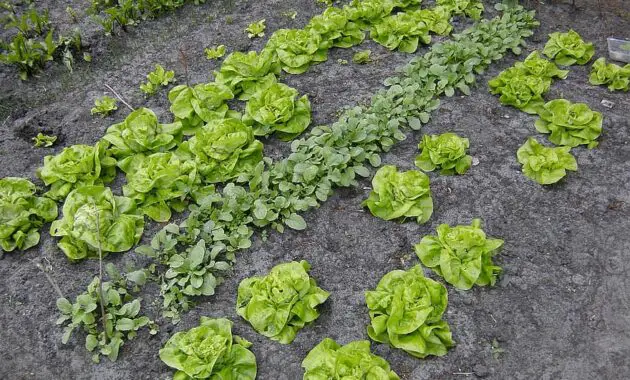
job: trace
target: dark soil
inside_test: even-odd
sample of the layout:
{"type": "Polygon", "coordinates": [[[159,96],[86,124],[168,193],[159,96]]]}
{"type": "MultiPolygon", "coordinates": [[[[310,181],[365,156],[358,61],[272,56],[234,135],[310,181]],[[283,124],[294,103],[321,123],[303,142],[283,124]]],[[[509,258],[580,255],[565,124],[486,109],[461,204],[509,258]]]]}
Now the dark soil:
{"type": "MultiPolygon", "coordinates": [[[[365,327],[369,320],[364,301],[364,291],[374,287],[385,272],[418,264],[411,246],[442,223],[466,224],[476,217],[482,218],[488,234],[506,240],[498,260],[505,272],[496,287],[458,291],[449,286],[449,305],[446,316],[458,345],[444,357],[420,360],[385,345],[373,344],[374,351],[388,360],[402,379],[457,379],[477,377],[497,379],[630,379],[630,122],[630,99],[627,93],[615,93],[588,84],[589,67],[571,67],[568,79],[555,82],[546,99],[562,97],[586,103],[604,114],[604,132],[596,149],[574,148],[579,167],[558,184],[544,188],[522,175],[514,153],[527,137],[535,134],[534,117],[502,105],[488,92],[487,81],[517,59],[510,55],[481,76],[472,96],[446,99],[423,133],[455,132],[470,138],[471,154],[480,161],[464,176],[430,174],[435,207],[433,216],[428,224],[386,222],[372,216],[359,205],[369,192],[369,181],[362,182],[360,188],[339,190],[320,208],[304,215],[310,227],[303,232],[272,233],[266,242],[256,240],[253,248],[241,254],[233,276],[213,296],[185,315],[177,327],[160,318],[158,287],[149,284],[143,291],[143,310],[162,325],[159,335],[150,338],[145,331],[124,346],[117,362],[91,364],[82,333],[76,333],[67,345],[60,344],[62,329],[55,325],[57,294],[31,260],[44,256],[54,269],[51,275],[68,299],[83,291],[97,271],[97,260],[70,264],[45,231],[39,246],[26,252],[5,254],[0,264],[0,379],[167,379],[173,372],[158,359],[157,352],[172,333],[195,326],[201,316],[227,317],[235,322],[234,332],[253,342],[261,380],[299,379],[303,375],[299,364],[309,350],[327,336],[342,343],[367,338],[365,327]],[[263,274],[279,262],[308,259],[319,285],[332,293],[317,322],[301,331],[292,345],[282,345],[258,335],[235,312],[236,287],[244,277],[263,274]],[[601,105],[603,98],[615,104],[612,110],[601,105]]],[[[205,5],[190,5],[113,37],[101,36],[95,24],[87,21],[80,24],[93,55],[93,63],[78,62],[72,75],[56,62],[37,77],[22,83],[12,67],[0,66],[0,176],[24,176],[36,181],[35,170],[46,155],[58,153],[66,145],[96,142],[108,126],[126,116],[124,105],[112,116],[103,119],[89,115],[94,99],[105,93],[105,83],[115,87],[132,105],[152,107],[165,122],[170,116],[165,92],[146,100],[137,86],[157,62],[175,71],[180,84],[186,81],[180,59],[180,48],[187,57],[189,83],[205,82],[216,65],[203,57],[203,47],[225,43],[229,50],[259,49],[266,39],[249,40],[243,30],[249,22],[266,18],[268,35],[281,27],[301,27],[323,8],[313,0],[207,1],[205,5]],[[33,149],[30,139],[40,131],[60,136],[53,148],[33,149]],[[295,9],[299,14],[294,21],[280,14],[295,9]]],[[[340,107],[366,101],[410,56],[390,53],[370,41],[352,50],[332,50],[328,62],[314,67],[304,75],[284,77],[283,81],[311,97],[315,124],[332,122],[340,107]],[[381,59],[369,65],[339,64],[338,59],[350,60],[354,51],[369,48],[381,59]]],[[[569,4],[537,4],[541,25],[526,52],[543,47],[548,33],[572,28],[596,45],[596,56],[606,56],[606,36],[630,38],[630,10],[619,2],[581,1],[574,7],[569,4]]],[[[415,133],[384,156],[384,162],[411,169],[421,134],[415,133]]],[[[51,9],[51,18],[71,30],[64,8],[70,3],[79,11],[84,1],[38,1],[51,9]]],[[[132,253],[107,257],[121,269],[128,262],[145,262],[132,253]]],[[[286,145],[269,140],[265,153],[276,155],[286,152],[286,145]]],[[[145,241],[160,227],[149,223],[145,241]]]]}

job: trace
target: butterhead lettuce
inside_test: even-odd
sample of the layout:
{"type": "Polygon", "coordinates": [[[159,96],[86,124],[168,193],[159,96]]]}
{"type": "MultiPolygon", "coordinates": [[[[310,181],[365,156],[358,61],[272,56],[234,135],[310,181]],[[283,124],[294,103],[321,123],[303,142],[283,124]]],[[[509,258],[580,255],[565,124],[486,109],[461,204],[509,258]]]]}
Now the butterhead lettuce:
{"type": "Polygon", "coordinates": [[[469,290],[473,285],[483,286],[495,284],[497,275],[501,272],[501,268],[493,264],[492,257],[497,254],[498,250],[503,244],[503,240],[487,238],[485,233],[481,228],[481,219],[474,219],[470,226],[462,225],[451,227],[447,224],[441,224],[437,229],[437,235],[428,235],[423,237],[420,243],[415,245],[415,251],[423,264],[444,278],[445,281],[459,289],[469,290]]]}
{"type": "Polygon", "coordinates": [[[603,118],[601,113],[591,110],[586,103],[573,103],[564,99],[555,99],[545,104],[539,113],[540,118],[535,123],[536,129],[542,133],[549,133],[549,140],[556,145],[562,145],[572,147],[580,145],[586,145],[590,148],[594,148],[598,143],[596,140],[600,135],[602,131],[602,122],[603,118]]]}
{"type": "Polygon", "coordinates": [[[447,289],[441,284],[424,276],[421,265],[417,265],[409,270],[395,270],[384,275],[377,285],[376,289],[366,292],[365,297],[371,321],[367,329],[369,337],[376,342],[387,343],[396,348],[400,348],[412,356],[423,358],[430,355],[439,356],[445,355],[448,349],[453,346],[452,338],[449,326],[442,318],[448,302],[447,289]]]}
{"type": "Polygon", "coordinates": [[[453,133],[445,133],[440,135],[424,135],[419,145],[421,152],[416,158],[415,165],[421,169],[427,171],[434,171],[437,167],[441,169],[440,173],[445,175],[456,174],[463,174],[470,168],[472,161],[472,157],[466,154],[469,146],[469,139],[461,137],[453,133]]]}
{"type": "Polygon", "coordinates": [[[517,152],[518,161],[522,164],[522,172],[528,177],[543,185],[552,184],[557,182],[565,176],[567,170],[577,171],[577,163],[570,151],[571,147],[567,146],[553,147],[547,147],[541,144],[535,139],[530,137],[525,144],[520,147],[517,152]]]}
{"type": "Polygon", "coordinates": [[[185,85],[180,85],[173,88],[168,94],[168,98],[171,103],[170,111],[175,115],[176,120],[182,123],[183,127],[183,132],[188,135],[192,134],[200,127],[208,122],[225,118],[229,111],[226,101],[231,99],[235,96],[230,89],[225,85],[217,82],[197,84],[193,87],[185,85]]]}
{"type": "Polygon", "coordinates": [[[575,64],[582,65],[586,64],[591,59],[594,54],[594,47],[592,43],[586,43],[576,31],[570,30],[565,33],[556,32],[549,34],[549,39],[543,50],[543,54],[552,59],[559,65],[567,66],[575,64]]]}
{"type": "Polygon", "coordinates": [[[276,265],[267,276],[246,278],[239,284],[237,300],[237,313],[251,324],[257,332],[273,340],[286,344],[291,343],[299,330],[316,319],[319,315],[316,307],[325,302],[330,294],[317,286],[315,280],[310,277],[308,273],[310,265],[305,261],[280,264],[276,265]]]}

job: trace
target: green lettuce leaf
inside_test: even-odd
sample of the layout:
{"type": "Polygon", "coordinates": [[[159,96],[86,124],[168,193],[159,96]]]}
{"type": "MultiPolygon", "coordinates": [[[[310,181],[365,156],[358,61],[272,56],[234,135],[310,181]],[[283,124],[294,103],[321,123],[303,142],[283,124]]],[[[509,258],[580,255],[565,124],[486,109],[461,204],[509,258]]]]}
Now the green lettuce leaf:
{"type": "Polygon", "coordinates": [[[40,239],[39,229],[45,223],[56,219],[58,212],[56,203],[48,198],[36,196],[36,188],[34,184],[25,178],[7,177],[0,179],[0,252],[10,252],[16,249],[25,250],[38,244],[40,239]]]}
{"type": "Polygon", "coordinates": [[[437,0],[436,4],[448,8],[453,15],[465,15],[475,20],[480,20],[482,14],[484,10],[484,6],[480,1],[476,0],[437,0]]]}
{"type": "Polygon", "coordinates": [[[247,100],[252,94],[265,87],[276,82],[276,75],[280,73],[280,65],[272,50],[265,49],[259,54],[253,51],[247,53],[237,52],[231,53],[224,61],[219,70],[214,72],[216,82],[228,86],[233,93],[241,100],[247,100]]]}
{"type": "Polygon", "coordinates": [[[412,53],[417,50],[419,42],[426,44],[431,42],[428,25],[420,18],[420,14],[400,13],[394,15],[385,17],[377,23],[372,26],[370,30],[370,36],[373,40],[391,50],[397,49],[403,52],[412,53]]]}
{"type": "Polygon", "coordinates": [[[366,36],[356,23],[349,21],[346,12],[339,8],[333,7],[328,7],[322,14],[314,16],[309,22],[305,29],[314,31],[321,36],[321,48],[339,47],[344,48],[348,48],[360,44],[366,36]]]}
{"type": "Polygon", "coordinates": [[[474,219],[470,226],[461,225],[453,227],[442,223],[437,229],[437,236],[429,235],[422,238],[421,242],[415,245],[415,251],[423,264],[444,278],[445,281],[459,289],[469,290],[475,284],[481,286],[494,285],[501,268],[493,264],[492,257],[497,254],[497,250],[503,245],[503,240],[497,239],[489,239],[481,228],[481,219],[474,219]]]}
{"type": "Polygon", "coordinates": [[[512,67],[502,71],[499,75],[488,82],[491,94],[500,94],[499,100],[502,104],[509,105],[528,113],[533,114],[537,114],[544,104],[542,95],[549,90],[552,80],[546,77],[541,77],[529,74],[522,68],[516,67],[512,67]]]}
{"type": "Polygon", "coordinates": [[[201,316],[200,325],[191,329],[174,334],[159,352],[160,359],[167,365],[178,370],[174,376],[175,380],[193,379],[252,380],[256,378],[257,368],[256,359],[253,353],[248,349],[252,344],[242,338],[232,335],[232,322],[224,318],[213,319],[201,316]]]}
{"type": "Polygon", "coordinates": [[[294,138],[301,134],[308,126],[311,120],[311,106],[307,96],[305,95],[299,98],[297,90],[281,83],[275,83],[265,89],[259,91],[252,96],[246,104],[245,113],[242,119],[244,123],[254,125],[254,135],[265,136],[275,132],[279,138],[286,141],[294,138]]]}
{"type": "Polygon", "coordinates": [[[530,137],[523,146],[518,149],[517,154],[518,161],[523,165],[522,172],[528,177],[543,185],[556,183],[566,175],[566,170],[577,171],[577,162],[570,152],[571,147],[565,146],[552,148],[543,146],[535,139],[530,137]]]}
{"type": "Polygon", "coordinates": [[[565,66],[576,64],[580,65],[584,65],[591,59],[594,54],[594,48],[592,43],[586,43],[576,31],[570,30],[565,33],[556,32],[549,34],[549,39],[544,48],[543,52],[548,58],[553,59],[557,64],[565,66]]]}
{"type": "Polygon", "coordinates": [[[269,338],[284,344],[291,343],[299,330],[315,320],[319,315],[316,307],[325,302],[330,294],[317,286],[315,280],[308,275],[310,265],[305,261],[280,264],[274,267],[267,276],[246,278],[239,284],[237,302],[237,313],[251,324],[256,331],[269,338]]]}
{"type": "Polygon", "coordinates": [[[438,6],[428,9],[423,9],[413,12],[413,15],[426,24],[429,31],[439,35],[448,35],[452,30],[452,25],[450,24],[451,14],[451,8],[444,6],[438,6]]]}
{"type": "Polygon", "coordinates": [[[233,99],[234,95],[228,86],[220,83],[212,82],[199,84],[192,87],[185,85],[180,85],[175,87],[169,92],[168,97],[171,104],[170,110],[175,116],[176,121],[182,122],[183,128],[183,133],[187,135],[194,134],[204,123],[222,119],[229,116],[229,109],[226,103],[227,100],[233,99]]]}
{"type": "Polygon", "coordinates": [[[541,57],[537,50],[529,54],[523,62],[518,62],[513,66],[522,70],[527,74],[543,78],[553,79],[555,77],[562,79],[566,78],[569,72],[568,70],[562,70],[557,67],[556,64],[541,57]]]}
{"type": "Polygon", "coordinates": [[[390,220],[402,217],[406,218],[411,217],[416,218],[417,223],[425,223],[430,217],[433,211],[433,203],[430,188],[430,182],[428,176],[420,171],[412,170],[404,172],[398,172],[396,167],[391,165],[385,165],[378,170],[374,176],[372,182],[372,190],[368,199],[361,204],[367,206],[373,215],[385,220],[390,220]]]}
{"type": "Polygon", "coordinates": [[[424,135],[419,145],[421,152],[416,158],[415,165],[425,171],[434,171],[437,167],[441,169],[440,173],[444,175],[459,174],[463,174],[470,168],[472,161],[472,157],[466,154],[469,147],[469,139],[460,137],[453,133],[446,133],[439,135],[424,135]]]}
{"type": "Polygon", "coordinates": [[[307,380],[352,379],[387,380],[398,380],[399,376],[392,370],[388,362],[384,359],[370,352],[370,342],[366,340],[354,341],[342,346],[330,338],[325,338],[309,352],[303,361],[301,366],[306,370],[302,379],[307,380]]]}
{"type": "Polygon", "coordinates": [[[82,186],[101,185],[112,181],[116,174],[116,160],[108,155],[111,153],[106,150],[108,143],[100,140],[95,146],[81,145],[74,145],[63,149],[63,151],[55,156],[46,156],[44,159],[44,166],[37,169],[37,174],[47,186],[51,186],[51,189],[44,195],[50,198],[57,201],[64,199],[72,190],[82,186]]]}
{"type": "Polygon", "coordinates": [[[550,133],[549,140],[556,145],[562,145],[572,147],[580,145],[586,145],[590,148],[594,148],[598,143],[596,140],[600,135],[602,131],[602,122],[603,118],[601,113],[591,110],[586,103],[573,103],[564,99],[555,99],[545,104],[539,114],[540,118],[536,120],[535,125],[537,130],[542,133],[550,133]]]}
{"type": "Polygon", "coordinates": [[[155,114],[152,110],[145,108],[140,108],[130,113],[123,122],[115,124],[109,127],[103,139],[111,144],[110,150],[119,160],[137,153],[142,153],[147,154],[168,151],[177,145],[182,140],[182,124],[178,122],[167,124],[160,124],[155,114]]]}
{"type": "Polygon", "coordinates": [[[379,282],[375,290],[367,291],[365,296],[371,322],[367,329],[369,337],[376,342],[387,343],[396,348],[401,349],[414,357],[423,358],[430,355],[443,356],[453,344],[451,333],[448,324],[441,319],[448,302],[447,290],[442,284],[425,277],[421,266],[418,265],[407,271],[395,270],[386,274],[379,282]]]}
{"type": "Polygon", "coordinates": [[[622,67],[612,63],[606,63],[606,58],[602,57],[595,61],[592,67],[592,70],[589,76],[589,82],[594,85],[608,85],[608,89],[611,91],[626,91],[630,90],[630,63],[622,67]]]}
{"type": "Polygon", "coordinates": [[[138,243],[142,235],[144,227],[144,218],[136,207],[135,201],[126,197],[114,196],[110,188],[102,186],[84,186],[74,190],[68,195],[63,206],[63,218],[51,222],[50,235],[62,237],[58,245],[70,260],[79,260],[87,258],[98,258],[98,249],[100,244],[103,254],[110,252],[123,252],[128,250],[138,243]]]}
{"type": "Polygon", "coordinates": [[[311,29],[278,29],[270,38],[265,49],[272,51],[279,62],[282,69],[288,73],[293,74],[299,74],[303,73],[313,64],[326,61],[328,50],[322,42],[322,37],[315,31],[311,29]]]}
{"type": "Polygon", "coordinates": [[[172,152],[157,153],[147,156],[140,154],[128,157],[117,164],[125,174],[127,182],[123,187],[123,195],[135,200],[141,211],[152,219],[159,222],[167,222],[171,216],[171,208],[179,212],[184,211],[186,204],[185,199],[198,181],[195,160],[181,160],[172,152]]]}
{"type": "Polygon", "coordinates": [[[355,22],[359,27],[361,29],[365,29],[372,25],[391,13],[394,7],[393,1],[387,0],[353,0],[350,4],[344,6],[343,9],[349,21],[355,22]]]}
{"type": "Polygon", "coordinates": [[[263,144],[254,138],[254,134],[251,127],[247,126],[237,119],[224,119],[210,122],[197,131],[195,135],[180,145],[177,154],[184,160],[191,159],[195,161],[200,178],[205,183],[213,183],[222,182],[237,177],[241,174],[249,172],[263,159],[263,144]]]}

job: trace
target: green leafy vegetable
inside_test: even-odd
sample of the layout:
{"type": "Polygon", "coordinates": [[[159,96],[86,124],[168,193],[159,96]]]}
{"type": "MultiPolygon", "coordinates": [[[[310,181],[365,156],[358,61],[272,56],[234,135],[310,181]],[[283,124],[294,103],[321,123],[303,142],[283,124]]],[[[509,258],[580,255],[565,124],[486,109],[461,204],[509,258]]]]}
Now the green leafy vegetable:
{"type": "Polygon", "coordinates": [[[419,41],[425,44],[432,42],[427,24],[414,15],[407,13],[399,13],[394,15],[385,17],[370,28],[370,36],[373,40],[391,50],[397,49],[403,52],[409,53],[413,53],[417,50],[419,41]]]}
{"type": "Polygon", "coordinates": [[[580,145],[587,145],[589,149],[595,147],[599,144],[596,140],[600,135],[602,131],[602,122],[603,118],[601,113],[591,110],[586,103],[573,103],[564,99],[555,99],[545,104],[539,114],[540,118],[535,123],[537,130],[542,133],[550,133],[549,140],[556,145],[562,145],[572,147],[580,145]]]}
{"type": "Polygon", "coordinates": [[[175,115],[176,121],[182,122],[183,128],[183,132],[188,135],[193,134],[204,124],[216,120],[221,120],[230,114],[226,101],[234,98],[234,96],[231,90],[226,86],[220,83],[207,83],[205,84],[199,84],[192,87],[185,85],[180,85],[173,88],[169,93],[168,97],[171,104],[170,111],[175,115]]]}
{"type": "Polygon", "coordinates": [[[320,313],[315,309],[329,297],[329,293],[318,287],[314,279],[309,276],[310,265],[305,261],[293,262],[276,265],[267,276],[246,278],[239,284],[237,302],[237,313],[251,324],[257,332],[271,339],[284,344],[291,343],[295,338],[298,331],[316,319],[320,313]]]}
{"type": "Polygon", "coordinates": [[[366,340],[350,342],[344,346],[340,345],[332,339],[326,338],[311,350],[303,361],[302,366],[305,370],[303,380],[344,379],[348,378],[359,379],[382,380],[398,380],[399,376],[392,370],[388,362],[384,359],[370,352],[370,342],[366,340]]]}
{"type": "Polygon", "coordinates": [[[195,162],[190,160],[181,160],[171,152],[165,153],[155,153],[148,156],[137,154],[119,161],[118,165],[126,175],[127,182],[123,187],[123,195],[135,200],[141,211],[152,219],[159,222],[167,222],[171,216],[171,208],[181,213],[186,207],[185,199],[191,191],[198,180],[195,162]]]}
{"type": "Polygon", "coordinates": [[[542,95],[548,91],[552,82],[550,78],[527,74],[522,68],[512,67],[502,72],[496,77],[492,79],[488,82],[491,94],[500,94],[499,100],[502,104],[509,105],[528,113],[533,114],[537,114],[544,104],[542,95]]]}
{"type": "Polygon", "coordinates": [[[17,66],[19,73],[20,79],[25,80],[30,76],[36,73],[44,67],[47,61],[53,60],[53,56],[58,46],[53,40],[53,32],[51,29],[43,41],[33,38],[28,38],[21,32],[16,34],[8,45],[2,44],[1,50],[6,51],[0,54],[0,63],[8,64],[17,66]]]}
{"type": "Polygon", "coordinates": [[[95,99],[95,106],[91,110],[91,115],[99,114],[103,117],[118,109],[117,104],[118,100],[114,98],[107,96],[103,96],[103,97],[95,99]]]}
{"type": "Polygon", "coordinates": [[[262,37],[266,34],[264,32],[266,28],[265,22],[265,18],[261,20],[257,21],[249,24],[247,28],[244,30],[246,31],[249,38],[262,37]]]}
{"type": "Polygon", "coordinates": [[[414,12],[412,14],[427,25],[428,30],[439,35],[448,35],[452,30],[452,26],[450,23],[452,9],[445,6],[437,6],[429,9],[421,9],[414,12]]]}
{"type": "Polygon", "coordinates": [[[45,156],[44,161],[44,166],[37,169],[37,174],[47,186],[51,186],[51,189],[45,195],[54,200],[61,200],[67,196],[69,192],[81,186],[98,185],[110,182],[113,180],[116,174],[116,160],[110,156],[106,149],[107,144],[103,142],[98,142],[95,146],[81,145],[74,145],[63,149],[62,152],[55,156],[45,156]]]}
{"type": "Polygon", "coordinates": [[[388,343],[392,346],[403,350],[414,357],[423,358],[430,355],[443,356],[453,344],[449,325],[441,319],[448,302],[447,290],[442,284],[425,277],[421,266],[418,265],[407,271],[395,270],[384,275],[374,290],[366,292],[365,297],[371,321],[367,329],[368,335],[375,342],[388,343]]]}
{"type": "Polygon", "coordinates": [[[283,70],[291,74],[299,74],[303,73],[313,64],[326,61],[328,49],[321,43],[322,39],[320,35],[315,31],[311,29],[306,30],[296,29],[278,29],[270,38],[267,44],[266,48],[273,52],[283,70]]]}
{"type": "Polygon", "coordinates": [[[373,215],[385,220],[390,220],[402,217],[406,218],[411,217],[416,218],[416,221],[421,224],[427,222],[433,211],[433,203],[430,188],[430,182],[428,176],[420,171],[412,170],[404,172],[398,172],[396,167],[391,165],[385,165],[376,172],[372,181],[372,189],[368,199],[361,204],[368,207],[373,215]]]}
{"type": "Polygon", "coordinates": [[[630,63],[622,67],[612,63],[606,63],[606,58],[602,57],[595,61],[592,67],[592,70],[589,76],[589,82],[594,85],[608,85],[608,89],[611,91],[626,91],[630,90],[630,63]]]}
{"type": "Polygon", "coordinates": [[[503,240],[497,239],[489,239],[481,228],[481,219],[473,219],[470,226],[462,225],[451,227],[447,224],[441,224],[437,229],[437,236],[431,235],[424,236],[419,244],[415,244],[415,251],[423,264],[445,279],[445,281],[459,289],[469,290],[474,285],[484,286],[489,285],[494,285],[497,277],[501,273],[501,268],[493,264],[492,257],[498,253],[498,249],[503,245],[503,240]]]}
{"type": "Polygon", "coordinates": [[[315,16],[311,19],[306,27],[306,30],[312,30],[321,36],[321,47],[326,48],[335,47],[348,48],[361,43],[365,37],[364,33],[355,22],[349,21],[347,15],[342,9],[334,7],[329,7],[320,15],[315,16]]]}
{"type": "Polygon", "coordinates": [[[252,129],[236,119],[224,119],[211,122],[199,129],[195,135],[181,145],[177,153],[185,160],[189,159],[194,160],[202,180],[206,183],[213,183],[222,182],[239,176],[240,174],[249,172],[263,159],[263,144],[254,138],[252,129]]]}
{"type": "Polygon", "coordinates": [[[69,340],[73,331],[80,328],[86,333],[85,346],[88,351],[92,352],[96,351],[92,356],[92,360],[97,364],[100,360],[100,354],[107,357],[113,362],[118,358],[120,348],[126,341],[134,338],[141,327],[149,327],[152,335],[157,333],[157,325],[147,317],[140,315],[141,300],[132,298],[126,288],[118,286],[109,282],[103,282],[101,294],[99,277],[95,277],[88,286],[86,291],[76,297],[74,304],[65,298],[57,299],[56,304],[61,314],[55,323],[59,325],[66,324],[61,343],[66,344],[69,340]],[[101,310],[101,302],[105,311],[105,331],[103,328],[101,310]],[[103,295],[103,303],[99,294],[103,295]]]}
{"type": "Polygon", "coordinates": [[[123,122],[111,125],[102,139],[111,144],[110,152],[120,160],[126,157],[139,153],[147,154],[168,151],[177,145],[182,140],[182,124],[178,122],[167,124],[160,124],[155,114],[152,110],[145,108],[140,108],[130,113],[123,122]]]}
{"type": "Polygon", "coordinates": [[[565,66],[576,64],[583,65],[587,63],[591,59],[594,54],[594,48],[592,43],[586,43],[578,33],[573,30],[570,30],[565,33],[556,32],[549,34],[549,39],[543,50],[544,54],[551,59],[554,59],[557,64],[565,66]]]}
{"type": "Polygon", "coordinates": [[[460,15],[464,14],[475,20],[480,20],[482,14],[484,10],[484,6],[480,1],[476,0],[437,0],[437,4],[449,9],[452,14],[456,15],[460,15]]]}
{"type": "Polygon", "coordinates": [[[552,148],[543,146],[535,139],[530,137],[523,146],[518,149],[517,154],[518,161],[523,165],[522,170],[525,175],[530,178],[543,185],[556,183],[566,175],[566,170],[577,171],[577,162],[570,152],[571,147],[565,146],[552,148]]]}
{"type": "Polygon", "coordinates": [[[249,348],[252,344],[241,337],[232,335],[232,322],[224,318],[215,319],[201,317],[199,326],[173,335],[159,352],[160,359],[167,365],[178,370],[173,378],[178,380],[193,379],[255,380],[257,371],[256,358],[249,348]]]}
{"type": "Polygon", "coordinates": [[[140,85],[140,89],[147,95],[154,95],[158,90],[162,86],[166,86],[170,83],[175,81],[174,75],[174,71],[167,71],[160,65],[156,63],[155,70],[147,75],[147,82],[140,85]]]}
{"type": "Polygon", "coordinates": [[[78,260],[98,257],[98,248],[101,247],[103,253],[112,252],[123,252],[128,250],[138,243],[143,232],[144,226],[144,219],[138,211],[134,200],[124,197],[114,196],[109,188],[102,186],[84,186],[70,192],[63,206],[63,218],[53,221],[50,231],[51,236],[62,237],[58,245],[70,260],[78,260]]]}
{"type": "Polygon", "coordinates": [[[416,158],[415,165],[425,171],[434,171],[437,167],[441,169],[440,173],[444,175],[456,174],[463,174],[470,168],[472,161],[472,157],[466,154],[469,147],[469,139],[460,137],[453,133],[446,133],[439,135],[424,135],[419,145],[421,152],[416,158]]]}
{"type": "Polygon", "coordinates": [[[47,135],[41,133],[41,132],[36,135],[37,136],[32,138],[35,147],[50,147],[54,144],[57,139],[57,136],[47,135]]]}
{"type": "Polygon", "coordinates": [[[237,52],[231,53],[224,61],[219,71],[214,73],[217,82],[228,86],[235,95],[239,95],[239,99],[246,100],[260,88],[264,88],[271,84],[276,82],[275,74],[279,74],[280,70],[280,65],[273,57],[273,52],[267,49],[258,54],[254,50],[247,53],[237,52]]]}
{"type": "Polygon", "coordinates": [[[275,83],[265,89],[259,91],[251,97],[246,105],[245,114],[242,121],[248,124],[253,124],[255,135],[260,135],[265,136],[275,132],[280,138],[286,141],[294,138],[303,132],[309,126],[311,119],[311,106],[306,94],[298,99],[298,91],[282,83],[275,83]]]}
{"type": "Polygon", "coordinates": [[[554,63],[543,58],[539,55],[538,51],[534,51],[529,54],[523,62],[518,62],[513,66],[521,70],[528,75],[533,75],[542,78],[552,79],[555,77],[562,79],[566,78],[569,72],[568,70],[560,70],[554,63]]]}
{"type": "Polygon", "coordinates": [[[354,0],[349,4],[344,6],[343,9],[349,20],[357,23],[360,28],[364,29],[377,22],[391,13],[394,7],[393,1],[373,0],[354,0]]]}
{"type": "Polygon", "coordinates": [[[354,63],[361,64],[366,64],[372,61],[370,57],[371,53],[371,50],[363,50],[354,54],[352,60],[354,63]]]}
{"type": "Polygon", "coordinates": [[[225,45],[217,45],[219,46],[204,49],[204,52],[208,60],[215,60],[220,58],[224,56],[226,51],[226,49],[225,45]]]}
{"type": "Polygon", "coordinates": [[[45,223],[57,218],[57,205],[53,200],[35,195],[36,191],[36,186],[27,179],[14,177],[0,178],[0,251],[10,252],[16,249],[25,250],[38,244],[40,239],[39,228],[45,223]]]}

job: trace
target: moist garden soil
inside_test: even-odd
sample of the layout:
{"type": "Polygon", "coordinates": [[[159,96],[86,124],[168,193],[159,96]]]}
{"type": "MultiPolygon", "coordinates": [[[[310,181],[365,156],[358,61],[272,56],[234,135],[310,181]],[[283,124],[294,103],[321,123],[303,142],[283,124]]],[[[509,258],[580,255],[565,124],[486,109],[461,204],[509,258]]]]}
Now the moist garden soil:
{"type": "MultiPolygon", "coordinates": [[[[173,333],[196,326],[200,316],[227,317],[235,322],[233,331],[251,341],[258,363],[260,380],[301,379],[300,363],[310,349],[327,336],[343,344],[367,337],[368,312],[364,304],[364,291],[374,287],[384,273],[418,264],[412,245],[431,232],[440,224],[469,224],[472,218],[482,217],[487,234],[506,240],[498,261],[505,271],[495,287],[458,291],[449,285],[449,305],[445,315],[457,344],[446,356],[421,360],[382,344],[372,344],[374,351],[388,360],[402,379],[630,379],[630,131],[630,96],[588,84],[589,66],[571,67],[568,79],[555,81],[545,99],[563,98],[584,103],[604,114],[604,130],[597,149],[574,148],[579,168],[556,185],[543,187],[522,175],[515,152],[528,136],[536,135],[533,117],[513,108],[504,107],[488,92],[487,81],[518,59],[510,54],[480,77],[471,96],[446,98],[421,132],[415,132],[382,157],[384,163],[411,170],[421,133],[455,132],[470,139],[470,153],[478,164],[463,176],[443,176],[430,172],[435,209],[428,224],[386,222],[372,216],[360,206],[369,193],[369,180],[363,180],[358,188],[340,189],[319,208],[305,214],[307,230],[270,233],[266,241],[256,238],[252,248],[239,254],[234,273],[213,297],[205,298],[175,326],[160,317],[159,288],[153,283],[142,289],[143,311],[160,324],[161,330],[155,337],[144,331],[124,345],[116,362],[105,359],[95,366],[84,346],[84,335],[77,331],[66,345],[61,343],[62,328],[55,326],[57,293],[34,263],[43,257],[52,267],[50,275],[69,299],[82,292],[99,269],[96,260],[69,263],[45,228],[38,248],[6,254],[0,261],[0,379],[168,379],[173,372],[158,359],[158,350],[173,333]],[[303,259],[313,264],[311,274],[331,295],[314,324],[300,331],[292,345],[282,345],[255,333],[235,312],[236,288],[245,277],[264,274],[277,263],[303,259]],[[615,103],[611,109],[602,105],[602,99],[615,103]]],[[[137,87],[156,63],[175,70],[179,84],[205,82],[217,64],[204,59],[203,48],[224,43],[230,51],[260,49],[274,29],[303,27],[310,18],[324,10],[315,0],[208,1],[203,5],[190,5],[107,38],[91,20],[79,23],[94,60],[90,63],[77,61],[72,74],[57,62],[29,81],[20,81],[13,67],[0,66],[0,176],[24,176],[36,181],[35,169],[42,165],[44,156],[60,152],[64,146],[95,143],[112,123],[122,120],[128,112],[123,105],[110,117],[102,118],[89,115],[95,98],[105,95],[105,83],[113,87],[133,106],[153,108],[164,122],[170,118],[165,90],[147,100],[137,87]],[[267,33],[264,39],[249,40],[243,30],[251,22],[266,18],[267,33]],[[60,136],[53,148],[33,148],[31,139],[39,132],[60,136]],[[292,10],[299,12],[294,20],[281,14],[292,10]]],[[[369,40],[350,50],[332,49],[328,62],[313,67],[305,74],[285,77],[280,80],[308,95],[313,106],[313,125],[333,122],[340,108],[364,102],[412,56],[389,52],[369,40]],[[354,51],[369,48],[376,60],[368,65],[340,64],[338,58],[350,61],[354,51]]],[[[619,1],[578,1],[574,4],[532,2],[541,23],[524,54],[543,47],[548,33],[573,29],[595,44],[596,57],[607,56],[606,37],[630,38],[630,12],[619,1]]],[[[37,1],[38,7],[51,9],[51,18],[59,29],[68,31],[74,27],[64,10],[69,3],[82,14],[85,1],[37,1]]],[[[127,263],[146,264],[148,260],[131,252],[111,255],[105,259],[123,269],[127,263]]],[[[287,154],[289,145],[272,140],[265,141],[265,153],[276,158],[287,154]]],[[[149,222],[144,237],[145,243],[161,226],[149,222]]],[[[469,23],[462,19],[454,24],[459,31],[469,23]]]]}

